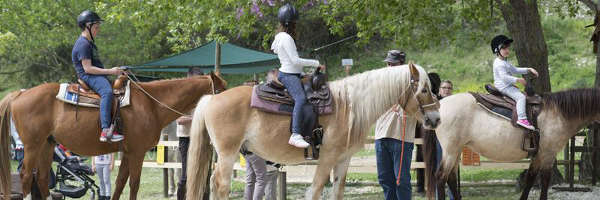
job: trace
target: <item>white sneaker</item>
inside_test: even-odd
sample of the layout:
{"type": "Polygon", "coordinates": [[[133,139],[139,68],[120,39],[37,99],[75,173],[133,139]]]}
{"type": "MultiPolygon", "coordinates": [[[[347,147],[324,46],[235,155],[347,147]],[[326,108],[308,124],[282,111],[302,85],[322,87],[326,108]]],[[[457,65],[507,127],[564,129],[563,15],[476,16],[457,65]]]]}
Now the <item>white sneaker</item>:
{"type": "Polygon", "coordinates": [[[303,139],[301,135],[297,134],[292,134],[292,136],[290,138],[288,143],[293,146],[300,148],[307,148],[309,145],[309,143],[308,143],[303,139]]]}

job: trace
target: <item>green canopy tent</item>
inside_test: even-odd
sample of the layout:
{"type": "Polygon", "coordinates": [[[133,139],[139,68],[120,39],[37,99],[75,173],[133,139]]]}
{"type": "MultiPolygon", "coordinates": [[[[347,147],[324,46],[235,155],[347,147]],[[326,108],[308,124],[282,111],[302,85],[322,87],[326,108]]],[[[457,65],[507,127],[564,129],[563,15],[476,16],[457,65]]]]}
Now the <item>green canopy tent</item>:
{"type": "MultiPolygon", "coordinates": [[[[229,43],[225,43],[220,46],[221,54],[220,73],[227,74],[245,74],[265,72],[276,67],[279,63],[277,55],[265,53],[240,47],[229,43]]],[[[131,69],[136,71],[157,72],[187,72],[189,67],[200,67],[205,73],[214,70],[215,62],[215,54],[216,42],[213,41],[209,43],[193,49],[171,56],[132,67],[131,69]]]]}

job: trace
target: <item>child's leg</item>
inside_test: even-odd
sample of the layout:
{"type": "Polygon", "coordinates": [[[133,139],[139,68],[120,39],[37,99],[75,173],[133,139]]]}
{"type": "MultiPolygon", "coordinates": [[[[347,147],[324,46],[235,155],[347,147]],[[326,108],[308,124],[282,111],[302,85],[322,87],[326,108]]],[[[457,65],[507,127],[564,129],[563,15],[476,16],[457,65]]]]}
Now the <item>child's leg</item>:
{"type": "Polygon", "coordinates": [[[111,195],[111,186],[110,173],[110,169],[109,165],[105,165],[104,170],[103,168],[104,172],[103,176],[105,187],[105,191],[104,193],[106,197],[110,197],[111,195]]]}
{"type": "Polygon", "coordinates": [[[105,174],[104,168],[107,168],[107,165],[99,164],[97,164],[96,167],[97,175],[98,175],[100,191],[98,195],[101,196],[106,196],[105,192],[105,185],[104,172],[105,174]]]}
{"type": "Polygon", "coordinates": [[[524,94],[517,88],[512,86],[506,88],[500,91],[505,95],[508,96],[514,100],[516,101],[516,107],[518,116],[518,120],[527,119],[526,112],[526,98],[524,94]]]}

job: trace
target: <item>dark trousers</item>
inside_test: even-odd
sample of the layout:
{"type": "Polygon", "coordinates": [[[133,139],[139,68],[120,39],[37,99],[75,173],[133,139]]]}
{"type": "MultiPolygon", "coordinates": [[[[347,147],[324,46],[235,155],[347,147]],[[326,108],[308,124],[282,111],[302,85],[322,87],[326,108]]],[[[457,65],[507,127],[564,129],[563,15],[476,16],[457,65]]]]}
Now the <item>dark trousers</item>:
{"type": "Polygon", "coordinates": [[[402,150],[402,141],[390,138],[375,139],[375,145],[377,165],[378,179],[380,184],[383,189],[385,198],[387,200],[410,200],[412,195],[410,179],[410,169],[412,157],[413,143],[409,142],[404,142],[404,152],[402,160],[400,159],[402,150]],[[400,185],[395,184],[398,176],[399,167],[402,167],[400,181],[400,185]]]}
{"type": "Polygon", "coordinates": [[[177,200],[185,200],[186,192],[187,172],[187,156],[189,144],[189,137],[179,137],[179,151],[181,159],[182,164],[181,177],[180,177],[177,189],[177,200]]]}

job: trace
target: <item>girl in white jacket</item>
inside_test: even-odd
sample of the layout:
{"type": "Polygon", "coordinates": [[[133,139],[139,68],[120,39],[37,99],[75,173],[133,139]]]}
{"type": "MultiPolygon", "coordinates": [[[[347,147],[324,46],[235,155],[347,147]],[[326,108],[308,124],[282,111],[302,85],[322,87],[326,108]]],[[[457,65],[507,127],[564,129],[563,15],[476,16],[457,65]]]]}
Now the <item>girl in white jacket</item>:
{"type": "Polygon", "coordinates": [[[291,130],[292,134],[289,140],[289,144],[301,148],[307,148],[309,145],[303,138],[301,134],[307,131],[302,130],[302,125],[305,118],[303,115],[302,108],[306,103],[306,96],[301,81],[301,75],[304,66],[320,67],[322,72],[325,70],[325,66],[320,64],[317,60],[299,58],[295,43],[294,41],[296,21],[298,18],[298,13],[294,7],[288,3],[279,9],[278,17],[280,22],[279,31],[272,44],[271,49],[277,54],[281,64],[279,70],[278,79],[285,87],[294,100],[294,107],[292,115],[292,125],[291,130]]]}

